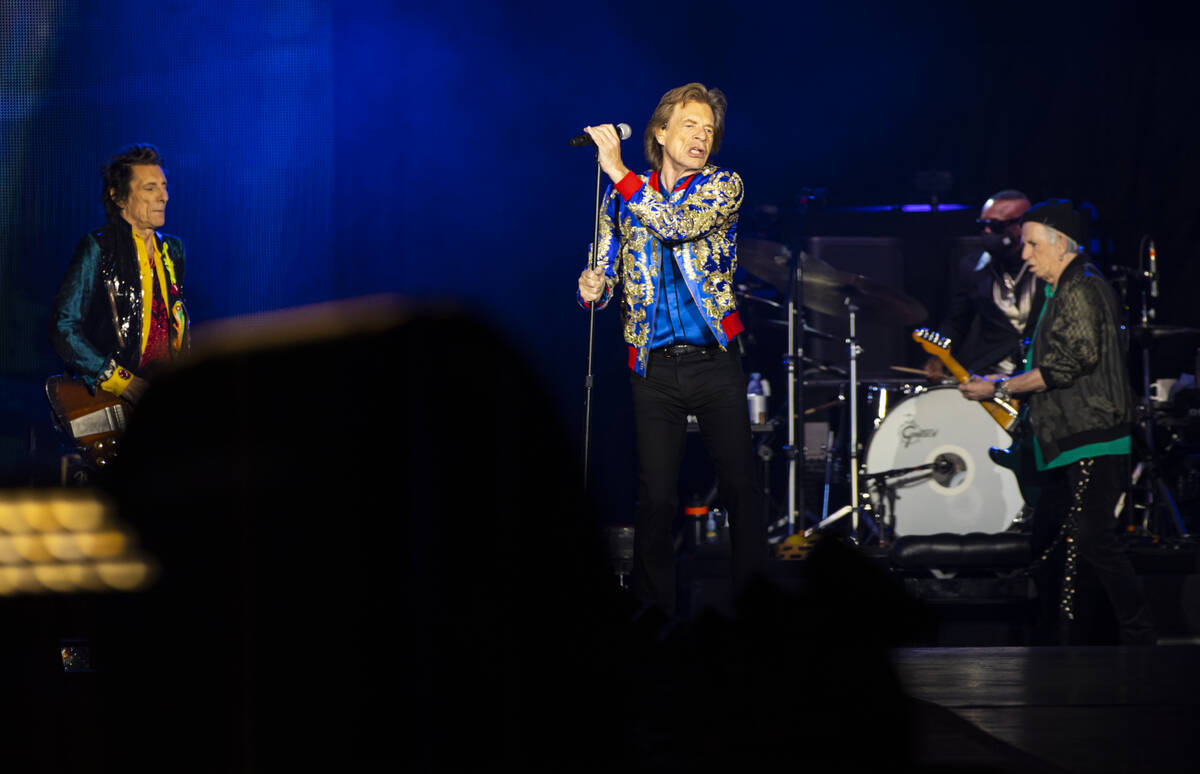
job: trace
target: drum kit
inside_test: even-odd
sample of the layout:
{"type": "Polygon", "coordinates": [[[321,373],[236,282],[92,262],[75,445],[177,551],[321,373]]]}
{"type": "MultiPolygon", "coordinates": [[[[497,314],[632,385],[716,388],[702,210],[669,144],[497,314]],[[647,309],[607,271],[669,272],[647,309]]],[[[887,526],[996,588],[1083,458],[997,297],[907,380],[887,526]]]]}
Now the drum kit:
{"type": "MultiPolygon", "coordinates": [[[[942,532],[1003,531],[1022,510],[1023,502],[1013,472],[990,461],[987,450],[995,445],[1007,449],[1012,439],[978,404],[967,401],[951,386],[927,386],[914,380],[860,380],[858,362],[863,350],[857,336],[858,322],[867,321],[911,328],[927,317],[924,305],[901,290],[859,274],[841,270],[803,252],[795,255],[783,245],[761,239],[742,239],[738,246],[739,263],[787,299],[788,355],[783,359],[787,368],[787,444],[788,474],[787,533],[812,532],[849,515],[853,537],[869,537],[885,545],[893,536],[942,532]],[[820,520],[816,526],[796,522],[807,517],[797,484],[803,449],[798,448],[796,424],[802,417],[844,401],[848,405],[846,453],[850,504],[832,514],[828,513],[833,439],[826,446],[826,478],[820,520]],[[832,337],[805,324],[804,309],[847,319],[846,369],[815,363],[805,356],[804,336],[832,337]],[[865,397],[874,410],[865,458],[861,457],[860,428],[865,426],[860,415],[860,397],[865,397]],[[839,399],[805,410],[803,397],[823,388],[837,388],[839,399]],[[805,379],[813,364],[818,371],[844,373],[844,378],[805,379]]],[[[922,371],[897,367],[906,373],[922,371]]]]}
{"type": "MultiPolygon", "coordinates": [[[[738,245],[739,262],[748,272],[775,289],[786,302],[788,338],[784,363],[787,369],[787,507],[785,520],[788,535],[813,533],[849,516],[851,537],[887,545],[894,536],[948,532],[1002,532],[1021,514],[1024,505],[1014,472],[991,461],[990,447],[1008,448],[1013,439],[979,404],[965,400],[952,385],[928,385],[924,379],[860,379],[858,360],[863,351],[857,336],[858,322],[867,321],[911,328],[928,317],[923,305],[903,291],[859,274],[843,271],[802,251],[797,255],[781,244],[759,239],[741,239],[738,245]],[[835,443],[832,431],[825,446],[825,479],[820,514],[810,526],[799,475],[806,451],[798,445],[797,425],[804,417],[833,407],[846,408],[843,424],[849,504],[830,514],[830,491],[835,475],[835,443]],[[846,368],[813,361],[805,355],[805,337],[834,338],[806,324],[804,309],[846,319],[846,368]],[[837,397],[806,409],[804,397],[835,389],[837,397]],[[861,457],[860,427],[871,435],[861,457]],[[870,424],[861,415],[860,397],[867,400],[870,424]]],[[[922,370],[895,366],[896,371],[924,375],[922,370]]],[[[743,299],[758,300],[755,296],[743,293],[743,299]]]]}
{"type": "MultiPolygon", "coordinates": [[[[778,293],[781,303],[741,289],[741,301],[762,302],[786,312],[787,340],[786,368],[787,494],[786,516],[774,523],[789,535],[809,535],[849,516],[851,538],[886,546],[897,536],[973,532],[998,533],[1020,525],[1027,513],[1015,472],[997,462],[990,450],[1009,448],[1016,409],[1002,402],[979,403],[966,400],[952,384],[929,385],[922,370],[892,365],[892,369],[922,378],[860,378],[857,326],[861,320],[911,328],[927,318],[925,306],[900,289],[833,266],[804,252],[795,254],[784,245],[763,239],[741,239],[738,243],[739,264],[778,293]],[[810,515],[803,502],[802,469],[806,455],[799,424],[812,415],[835,408],[844,409],[840,424],[844,446],[829,432],[824,444],[824,485],[821,508],[810,515]],[[806,355],[805,340],[836,338],[807,324],[805,309],[847,320],[845,365],[818,362],[806,355]],[[849,504],[830,513],[830,489],[838,480],[836,457],[844,454],[849,504]],[[860,442],[860,428],[870,435],[865,447],[860,442]],[[805,397],[814,398],[815,406],[805,408],[805,397]],[[861,412],[860,398],[866,400],[868,412],[861,412]]],[[[1144,403],[1139,409],[1136,435],[1147,449],[1137,467],[1143,499],[1141,533],[1188,535],[1156,454],[1155,426],[1161,424],[1162,407],[1152,411],[1149,354],[1152,342],[1167,338],[1200,336],[1200,329],[1155,323],[1144,297],[1139,321],[1135,313],[1127,328],[1135,345],[1140,346],[1144,403]],[[1158,524],[1149,524],[1151,512],[1160,513],[1158,524]]],[[[961,382],[969,376],[949,355],[949,343],[922,329],[912,335],[928,352],[938,355],[961,382]]],[[[1200,426],[1199,407],[1191,418],[1200,426]]],[[[1131,308],[1122,287],[1123,307],[1131,308]]]]}

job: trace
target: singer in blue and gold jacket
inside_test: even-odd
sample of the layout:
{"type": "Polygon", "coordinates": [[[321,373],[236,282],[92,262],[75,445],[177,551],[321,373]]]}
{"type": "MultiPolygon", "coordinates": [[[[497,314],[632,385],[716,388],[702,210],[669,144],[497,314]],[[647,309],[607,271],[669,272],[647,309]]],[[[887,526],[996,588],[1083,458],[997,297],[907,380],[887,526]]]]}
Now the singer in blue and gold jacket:
{"type": "Polygon", "coordinates": [[[678,478],[686,444],[688,417],[694,417],[717,475],[718,503],[728,511],[732,590],[736,595],[765,566],[765,532],[746,396],[747,384],[738,351],[730,343],[743,329],[736,310],[732,281],[736,265],[736,227],[744,189],[739,175],[708,163],[723,136],[726,101],[721,91],[694,82],[666,92],[647,125],[642,142],[653,172],[638,176],[623,164],[618,133],[612,125],[584,128],[597,147],[598,163],[611,182],[597,239],[597,267],[583,270],[577,282],[578,299],[585,305],[606,303],[621,283],[624,337],[628,347],[638,464],[638,486],[631,585],[635,597],[672,615],[676,604],[674,554],[671,527],[678,512],[678,478]]]}
{"type": "Polygon", "coordinates": [[[734,300],[732,279],[736,266],[736,236],[738,213],[743,197],[743,184],[738,174],[709,164],[695,174],[679,181],[668,195],[661,190],[658,169],[639,176],[631,171],[607,191],[600,225],[597,267],[604,270],[606,288],[597,308],[606,306],[619,279],[623,285],[622,304],[625,340],[629,346],[629,367],[644,377],[655,330],[655,314],[663,272],[663,245],[673,248],[686,287],[717,343],[724,349],[743,329],[734,300]]]}

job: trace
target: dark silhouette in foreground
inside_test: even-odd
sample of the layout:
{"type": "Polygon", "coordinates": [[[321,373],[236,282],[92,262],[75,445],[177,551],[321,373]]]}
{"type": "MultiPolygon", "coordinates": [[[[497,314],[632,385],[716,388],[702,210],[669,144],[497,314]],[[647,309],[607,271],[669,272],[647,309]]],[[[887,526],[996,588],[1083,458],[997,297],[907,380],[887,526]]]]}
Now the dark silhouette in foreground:
{"type": "Polygon", "coordinates": [[[830,540],[813,549],[798,593],[761,580],[742,595],[733,618],[704,612],[691,622],[669,622],[654,610],[638,611],[609,573],[597,518],[579,488],[580,467],[537,382],[511,347],[479,321],[455,312],[408,308],[385,301],[365,312],[352,306],[326,308],[321,326],[265,322],[267,343],[225,343],[154,386],[132,423],[111,486],[122,513],[162,563],[162,581],[147,594],[108,599],[94,638],[100,670],[103,741],[96,758],[112,769],[272,770],[287,765],[398,764],[408,770],[717,770],[764,771],[803,764],[807,770],[913,769],[912,710],[888,661],[887,649],[910,639],[925,622],[922,611],[883,573],[848,547],[830,540]],[[307,377],[339,363],[347,367],[334,381],[317,384],[307,377]]]}

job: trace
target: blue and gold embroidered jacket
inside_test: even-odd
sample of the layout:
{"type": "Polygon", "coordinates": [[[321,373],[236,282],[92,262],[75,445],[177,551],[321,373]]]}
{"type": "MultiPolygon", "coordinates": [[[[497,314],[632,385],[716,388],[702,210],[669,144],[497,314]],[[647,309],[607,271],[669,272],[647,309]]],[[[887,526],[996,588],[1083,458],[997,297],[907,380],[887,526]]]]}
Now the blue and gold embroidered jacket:
{"type": "Polygon", "coordinates": [[[721,348],[744,329],[736,309],[732,280],[736,267],[736,229],[743,193],[742,179],[734,172],[708,165],[664,198],[659,189],[656,171],[640,176],[631,172],[605,193],[605,213],[600,222],[597,265],[605,270],[606,288],[597,308],[606,307],[619,280],[622,285],[622,309],[625,339],[630,348],[629,367],[644,377],[654,326],[654,312],[662,276],[663,244],[674,247],[684,282],[721,348]]]}

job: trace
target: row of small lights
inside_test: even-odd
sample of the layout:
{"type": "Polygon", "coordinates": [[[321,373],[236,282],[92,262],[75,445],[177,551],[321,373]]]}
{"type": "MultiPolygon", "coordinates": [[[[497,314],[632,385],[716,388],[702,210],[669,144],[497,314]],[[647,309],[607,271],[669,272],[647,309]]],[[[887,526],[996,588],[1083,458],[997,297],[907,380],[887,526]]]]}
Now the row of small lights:
{"type": "Polygon", "coordinates": [[[97,492],[86,490],[0,490],[0,596],[36,593],[56,593],[132,591],[151,585],[156,573],[156,565],[146,553],[138,548],[136,535],[116,520],[113,507],[97,492]]]}

